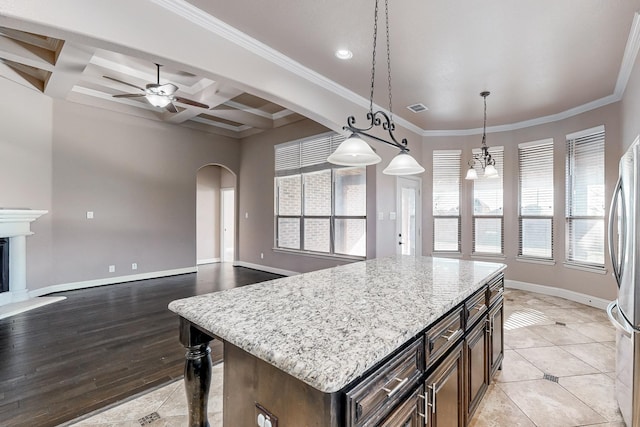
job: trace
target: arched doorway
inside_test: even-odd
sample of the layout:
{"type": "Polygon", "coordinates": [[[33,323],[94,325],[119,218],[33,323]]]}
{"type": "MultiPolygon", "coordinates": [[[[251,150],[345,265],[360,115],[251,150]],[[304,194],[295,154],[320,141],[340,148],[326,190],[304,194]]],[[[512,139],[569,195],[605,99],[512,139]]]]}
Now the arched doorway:
{"type": "Polygon", "coordinates": [[[196,184],[197,188],[196,201],[196,244],[197,264],[204,264],[218,262],[233,262],[235,258],[235,200],[236,176],[227,167],[216,165],[207,165],[197,170],[196,184]]]}

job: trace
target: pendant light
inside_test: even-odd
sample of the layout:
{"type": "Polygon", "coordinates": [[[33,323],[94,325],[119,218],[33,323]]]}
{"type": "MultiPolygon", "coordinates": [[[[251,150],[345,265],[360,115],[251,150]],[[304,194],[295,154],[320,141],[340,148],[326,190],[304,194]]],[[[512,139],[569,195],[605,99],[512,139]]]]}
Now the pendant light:
{"type": "Polygon", "coordinates": [[[484,120],[482,142],[481,144],[480,153],[473,155],[471,160],[468,163],[469,167],[465,179],[470,180],[475,180],[479,178],[475,167],[477,165],[484,169],[483,177],[490,179],[499,177],[499,173],[495,167],[495,162],[488,150],[486,143],[486,123],[487,119],[486,106],[486,98],[490,95],[490,91],[484,91],[479,94],[484,98],[484,120]]]}
{"type": "Polygon", "coordinates": [[[355,126],[356,120],[354,116],[348,116],[347,125],[342,128],[352,133],[327,159],[329,163],[348,166],[366,166],[376,164],[381,161],[381,157],[375,153],[371,146],[359,136],[363,135],[374,140],[390,145],[400,150],[399,154],[395,156],[382,173],[389,175],[409,175],[421,173],[425,170],[408,152],[406,137],[399,143],[393,134],[395,127],[393,120],[392,111],[390,47],[389,40],[388,0],[385,0],[385,12],[386,34],[388,79],[389,114],[381,110],[373,112],[373,99],[375,83],[375,65],[378,17],[378,0],[376,0],[375,5],[371,83],[369,103],[370,107],[367,116],[370,125],[365,128],[359,128],[355,126]],[[389,133],[390,141],[368,133],[374,126],[380,126],[389,133]]]}

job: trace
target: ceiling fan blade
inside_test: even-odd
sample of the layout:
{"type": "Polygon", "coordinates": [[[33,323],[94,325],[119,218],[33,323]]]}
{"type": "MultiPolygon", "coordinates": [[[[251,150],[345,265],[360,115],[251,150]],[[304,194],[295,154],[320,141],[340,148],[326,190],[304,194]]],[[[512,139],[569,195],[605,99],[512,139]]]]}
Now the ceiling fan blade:
{"type": "Polygon", "coordinates": [[[144,91],[144,89],[136,85],[111,77],[107,76],[102,76],[105,78],[128,86],[133,87],[142,91],[144,91]]]}
{"type": "Polygon", "coordinates": [[[185,104],[194,106],[202,108],[209,109],[209,106],[205,104],[195,101],[185,98],[179,97],[175,97],[175,101],[185,104]]]}
{"type": "Polygon", "coordinates": [[[170,103],[165,107],[166,109],[166,110],[172,113],[176,113],[178,112],[177,108],[172,104],[174,103],[170,103]]]}
{"type": "Polygon", "coordinates": [[[147,96],[143,93],[141,94],[121,94],[111,95],[115,98],[131,98],[142,97],[147,96]]]}

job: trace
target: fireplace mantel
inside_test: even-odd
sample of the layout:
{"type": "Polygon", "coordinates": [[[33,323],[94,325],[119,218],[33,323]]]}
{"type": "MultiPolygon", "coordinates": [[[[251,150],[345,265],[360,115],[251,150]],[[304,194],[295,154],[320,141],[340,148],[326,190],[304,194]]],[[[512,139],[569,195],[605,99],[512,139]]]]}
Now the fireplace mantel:
{"type": "Polygon", "coordinates": [[[0,208],[0,238],[9,238],[9,292],[0,293],[0,305],[23,301],[28,299],[28,290],[26,284],[26,236],[32,235],[31,227],[31,223],[49,211],[44,210],[22,209],[10,209],[0,208]]]}

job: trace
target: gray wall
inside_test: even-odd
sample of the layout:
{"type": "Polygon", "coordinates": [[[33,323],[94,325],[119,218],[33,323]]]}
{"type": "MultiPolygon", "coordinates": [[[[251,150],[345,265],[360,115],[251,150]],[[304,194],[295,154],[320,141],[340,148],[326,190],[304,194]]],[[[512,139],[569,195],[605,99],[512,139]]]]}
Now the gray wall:
{"type": "Polygon", "coordinates": [[[55,101],[53,107],[53,274],[54,283],[59,284],[140,273],[162,271],[194,266],[196,262],[196,177],[198,169],[207,164],[222,164],[235,172],[239,167],[239,146],[237,141],[189,129],[62,101],[55,101]],[[86,211],[94,211],[94,220],[86,219],[86,211]],[[116,273],[108,273],[108,265],[116,265],[116,273]],[[132,262],[138,263],[138,271],[131,271],[132,262]]]}
{"type": "Polygon", "coordinates": [[[29,288],[46,286],[52,284],[51,269],[52,222],[52,189],[51,185],[52,165],[52,100],[35,91],[0,78],[1,105],[0,124],[0,208],[26,208],[47,210],[50,212],[31,224],[32,231],[36,234],[27,237],[27,281],[29,288]]]}

